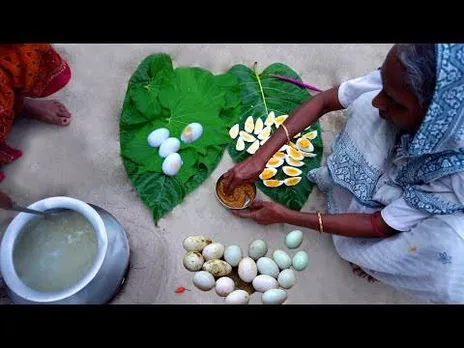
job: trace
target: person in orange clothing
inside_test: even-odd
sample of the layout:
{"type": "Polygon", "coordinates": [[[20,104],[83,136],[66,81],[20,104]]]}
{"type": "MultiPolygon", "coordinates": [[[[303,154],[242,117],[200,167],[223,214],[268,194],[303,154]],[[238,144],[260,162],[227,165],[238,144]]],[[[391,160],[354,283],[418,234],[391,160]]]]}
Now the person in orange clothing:
{"type": "MultiPolygon", "coordinates": [[[[60,126],[68,126],[71,121],[71,114],[64,105],[55,100],[39,100],[55,93],[64,87],[71,80],[71,70],[65,60],[48,44],[0,44],[0,165],[8,164],[21,157],[22,152],[7,145],[6,141],[15,121],[19,117],[29,117],[47,123],[60,126]]],[[[0,171],[0,182],[5,178],[4,174],[0,171]]]]}

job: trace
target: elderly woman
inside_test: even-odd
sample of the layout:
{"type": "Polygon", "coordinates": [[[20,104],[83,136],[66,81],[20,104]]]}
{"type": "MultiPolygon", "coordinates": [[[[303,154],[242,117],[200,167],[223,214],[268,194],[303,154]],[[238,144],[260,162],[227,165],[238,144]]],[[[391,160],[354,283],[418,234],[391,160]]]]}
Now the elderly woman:
{"type": "MultiPolygon", "coordinates": [[[[20,157],[22,152],[7,145],[6,141],[16,119],[22,115],[47,123],[62,126],[70,125],[71,115],[64,105],[57,101],[51,100],[41,100],[37,98],[44,98],[53,94],[65,86],[71,78],[71,71],[68,65],[50,45],[46,44],[0,44],[0,165],[8,164],[20,157]]],[[[0,181],[4,180],[4,174],[0,172],[0,181]]]]}
{"type": "Polygon", "coordinates": [[[230,190],[240,184],[256,180],[270,157],[292,136],[306,128],[327,112],[346,108],[347,124],[334,141],[333,150],[325,166],[308,173],[308,179],[328,196],[327,214],[299,212],[290,210],[273,202],[257,202],[247,211],[234,213],[240,217],[255,219],[259,224],[285,223],[301,226],[332,234],[336,250],[342,258],[358,266],[373,278],[428,301],[438,303],[464,303],[464,49],[464,45],[443,44],[435,45],[395,45],[388,54],[381,68],[363,77],[345,82],[338,87],[321,93],[295,111],[264,146],[253,156],[228,171],[226,187],[230,190]]]}

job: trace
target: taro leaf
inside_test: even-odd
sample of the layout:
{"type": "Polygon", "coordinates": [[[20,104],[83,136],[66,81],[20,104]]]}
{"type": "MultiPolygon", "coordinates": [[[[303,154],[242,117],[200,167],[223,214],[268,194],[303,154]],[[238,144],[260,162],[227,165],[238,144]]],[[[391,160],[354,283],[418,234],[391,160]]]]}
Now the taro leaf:
{"type": "Polygon", "coordinates": [[[155,222],[182,201],[184,197],[199,186],[217,166],[229,141],[228,128],[232,123],[237,122],[240,109],[240,87],[237,79],[232,74],[214,75],[204,69],[183,67],[173,70],[171,59],[166,54],[150,55],[140,65],[130,80],[120,120],[120,131],[121,153],[126,170],[140,197],[153,213],[155,222]],[[158,154],[158,149],[150,147],[147,142],[147,136],[154,129],[164,127],[169,129],[171,137],[180,138],[182,130],[191,122],[197,122],[203,125],[203,134],[198,140],[190,144],[182,143],[179,152],[183,161],[183,166],[176,176],[170,177],[164,175],[161,168],[163,160],[158,154]]]}
{"type": "MultiPolygon", "coordinates": [[[[264,122],[269,112],[274,111],[276,116],[283,115],[288,115],[303,103],[312,97],[306,90],[292,84],[273,78],[272,74],[284,75],[297,80],[301,80],[297,73],[284,64],[276,63],[269,66],[260,74],[255,69],[251,69],[243,65],[235,65],[228,71],[239,79],[241,88],[240,130],[243,130],[245,121],[248,116],[253,116],[255,121],[260,117],[264,122]]],[[[318,137],[312,141],[315,148],[314,152],[318,157],[304,159],[305,165],[299,168],[303,171],[300,183],[292,187],[282,186],[275,188],[267,188],[259,178],[257,184],[258,188],[273,200],[291,209],[300,210],[307,200],[313,186],[306,178],[308,171],[320,166],[323,146],[320,136],[321,132],[319,122],[315,122],[307,132],[311,130],[318,130],[318,137]]],[[[240,152],[235,150],[236,140],[232,140],[228,147],[228,151],[234,161],[239,163],[250,156],[245,150],[240,152]]],[[[284,180],[287,176],[283,173],[282,166],[278,168],[278,174],[272,179],[284,180]]]]}

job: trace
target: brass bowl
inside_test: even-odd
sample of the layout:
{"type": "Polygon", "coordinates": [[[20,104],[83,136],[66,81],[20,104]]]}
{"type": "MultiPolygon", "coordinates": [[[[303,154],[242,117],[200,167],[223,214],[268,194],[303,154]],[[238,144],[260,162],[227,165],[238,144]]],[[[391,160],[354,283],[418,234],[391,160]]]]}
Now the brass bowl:
{"type": "Polygon", "coordinates": [[[225,174],[225,173],[220,176],[216,182],[215,188],[215,192],[217,200],[226,208],[232,210],[242,210],[248,208],[253,201],[255,200],[257,192],[257,189],[255,184],[250,184],[253,188],[253,197],[248,196],[248,198],[243,207],[238,208],[227,205],[227,203],[223,202],[218,194],[218,186],[220,182],[223,178],[225,174]]]}

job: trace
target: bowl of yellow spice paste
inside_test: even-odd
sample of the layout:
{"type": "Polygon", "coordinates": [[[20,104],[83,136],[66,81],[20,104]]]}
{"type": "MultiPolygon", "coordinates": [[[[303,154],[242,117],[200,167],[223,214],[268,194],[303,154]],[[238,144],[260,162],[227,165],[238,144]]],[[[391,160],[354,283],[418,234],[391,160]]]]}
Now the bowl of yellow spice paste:
{"type": "Polygon", "coordinates": [[[218,201],[225,207],[229,209],[235,210],[246,209],[253,202],[256,197],[257,190],[255,184],[245,184],[238,186],[230,193],[226,193],[224,186],[224,173],[217,181],[215,190],[218,201]]]}

